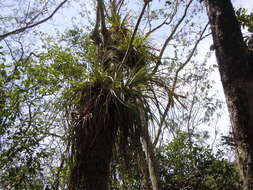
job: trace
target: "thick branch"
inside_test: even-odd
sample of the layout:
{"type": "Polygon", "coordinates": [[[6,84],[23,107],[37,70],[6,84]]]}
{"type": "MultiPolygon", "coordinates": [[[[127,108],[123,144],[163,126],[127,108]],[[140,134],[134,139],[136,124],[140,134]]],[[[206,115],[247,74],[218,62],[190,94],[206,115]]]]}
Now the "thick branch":
{"type": "Polygon", "coordinates": [[[104,3],[103,0],[97,0],[97,2],[99,13],[101,25],[101,31],[102,35],[105,35],[107,31],[105,21],[104,7],[104,3]]]}
{"type": "Polygon", "coordinates": [[[100,17],[100,13],[98,3],[97,5],[96,16],[96,20],[94,29],[93,29],[91,37],[94,42],[97,46],[99,45],[101,40],[100,39],[99,33],[100,19],[101,21],[100,17]]]}

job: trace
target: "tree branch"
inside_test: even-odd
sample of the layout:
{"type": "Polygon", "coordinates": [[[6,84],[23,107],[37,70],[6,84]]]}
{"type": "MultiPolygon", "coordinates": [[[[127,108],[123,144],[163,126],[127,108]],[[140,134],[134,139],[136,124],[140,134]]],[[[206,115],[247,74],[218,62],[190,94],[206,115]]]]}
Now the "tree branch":
{"type": "Polygon", "coordinates": [[[190,0],[186,7],[182,16],[178,22],[173,29],[171,33],[165,41],[160,52],[159,57],[158,55],[159,60],[154,69],[153,72],[156,72],[158,68],[161,64],[161,59],[168,44],[172,39],[178,28],[183,21],[186,16],[188,10],[190,6],[193,1],[194,0],[190,0]]]}
{"type": "Polygon", "coordinates": [[[190,0],[190,1],[187,5],[184,11],[184,13],[182,17],[180,19],[176,25],[173,29],[170,35],[166,40],[163,45],[163,46],[159,55],[160,59],[162,57],[165,50],[168,44],[171,40],[176,32],[178,28],[183,21],[186,16],[188,10],[190,6],[193,1],[194,0],[190,0]]]}
{"type": "Polygon", "coordinates": [[[104,38],[105,36],[103,35],[106,35],[107,31],[106,25],[105,22],[104,8],[104,4],[103,0],[97,0],[97,2],[99,13],[101,25],[101,32],[103,36],[104,38]]]}
{"type": "MultiPolygon", "coordinates": [[[[176,74],[172,87],[172,92],[174,92],[176,83],[177,83],[178,76],[180,71],[188,64],[197,48],[198,45],[203,38],[203,36],[206,30],[209,23],[207,23],[205,27],[201,33],[199,38],[195,44],[193,48],[186,61],[177,69],[176,74]]],[[[169,99],[164,112],[161,118],[161,121],[159,125],[158,133],[155,139],[153,144],[156,145],[159,139],[159,137],[161,133],[162,129],[161,129],[163,124],[165,121],[165,119],[170,107],[171,107],[172,101],[170,97],[169,99]]]]}
{"type": "Polygon", "coordinates": [[[68,0],[64,0],[63,2],[59,4],[57,8],[46,18],[41,20],[36,23],[22,27],[18,29],[8,32],[4,34],[0,35],[0,41],[11,35],[18,34],[25,31],[26,30],[32,28],[41,24],[47,21],[53,17],[56,13],[68,0]]]}
{"type": "Polygon", "coordinates": [[[154,28],[152,29],[148,32],[147,32],[145,36],[146,38],[151,34],[160,28],[164,25],[166,24],[167,25],[171,24],[171,23],[173,20],[178,10],[178,7],[179,3],[177,2],[173,12],[171,16],[167,18],[160,24],[154,28]],[[167,21],[170,17],[170,19],[167,23],[167,21]]]}
{"type": "Polygon", "coordinates": [[[194,54],[195,50],[196,52],[197,47],[201,40],[203,40],[203,36],[209,24],[208,22],[205,27],[201,33],[199,38],[195,44],[192,50],[188,56],[188,57],[184,63],[177,69],[175,79],[173,83],[173,86],[172,88],[174,91],[175,87],[177,80],[179,72],[189,63],[191,59],[194,54]]]}

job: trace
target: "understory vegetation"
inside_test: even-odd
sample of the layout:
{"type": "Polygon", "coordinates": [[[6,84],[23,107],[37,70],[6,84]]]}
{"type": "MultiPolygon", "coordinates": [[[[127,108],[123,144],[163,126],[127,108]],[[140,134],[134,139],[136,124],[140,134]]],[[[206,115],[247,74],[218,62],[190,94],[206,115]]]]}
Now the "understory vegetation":
{"type": "MultiPolygon", "coordinates": [[[[129,8],[135,2],[120,0],[97,0],[83,5],[80,0],[72,4],[65,1],[58,5],[51,1],[31,1],[27,4],[22,1],[16,0],[12,4],[16,6],[10,11],[8,3],[2,5],[2,10],[7,10],[6,15],[0,12],[0,19],[4,27],[0,29],[0,189],[7,190],[96,190],[240,190],[241,186],[237,171],[234,153],[235,143],[231,135],[224,135],[218,130],[229,127],[219,122],[226,109],[223,101],[217,94],[213,75],[218,65],[209,62],[212,53],[202,45],[210,35],[207,18],[203,19],[205,8],[199,1],[139,1],[138,5],[131,12],[129,8]],[[83,12],[71,20],[74,24],[65,28],[58,28],[56,32],[50,32],[50,25],[44,28],[40,27],[60,10],[64,13],[72,10],[71,6],[80,8],[83,12]]],[[[246,9],[241,9],[236,13],[243,27],[250,27],[252,15],[247,15],[246,9]]],[[[55,18],[54,23],[59,22],[55,18]]]]}

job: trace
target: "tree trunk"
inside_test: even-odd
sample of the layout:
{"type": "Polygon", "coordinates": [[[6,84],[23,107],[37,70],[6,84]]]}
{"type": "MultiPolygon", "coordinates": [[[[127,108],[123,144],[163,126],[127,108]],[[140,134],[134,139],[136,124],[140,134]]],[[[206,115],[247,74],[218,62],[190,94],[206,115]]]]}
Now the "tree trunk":
{"type": "Polygon", "coordinates": [[[115,114],[115,110],[111,104],[109,103],[107,108],[108,114],[100,114],[105,112],[104,102],[106,97],[102,96],[95,101],[93,99],[87,91],[96,91],[93,89],[87,89],[82,93],[86,95],[81,98],[80,107],[77,112],[77,116],[73,116],[73,122],[74,133],[72,141],[74,165],[71,172],[70,185],[70,190],[108,190],[109,180],[110,167],[110,163],[112,156],[112,148],[117,130],[116,120],[114,118],[115,114]]]}
{"type": "Polygon", "coordinates": [[[150,137],[148,133],[148,131],[146,131],[142,138],[142,140],[144,151],[145,152],[148,166],[149,174],[153,190],[160,190],[160,182],[159,177],[158,166],[155,159],[154,147],[153,146],[150,137]]]}
{"type": "Polygon", "coordinates": [[[91,136],[85,139],[78,139],[79,143],[77,145],[77,152],[75,158],[75,165],[72,171],[72,174],[70,186],[70,190],[108,190],[109,170],[110,161],[112,156],[112,146],[114,137],[110,130],[102,130],[96,137],[90,138],[91,136]],[[87,141],[92,142],[91,146],[88,150],[83,148],[88,146],[86,146],[87,141]]]}
{"type": "Polygon", "coordinates": [[[232,125],[232,129],[234,134],[234,138],[236,145],[236,152],[239,174],[243,184],[243,190],[253,190],[253,113],[253,73],[250,67],[253,63],[249,58],[248,51],[243,39],[239,24],[236,18],[234,10],[230,0],[206,0],[207,10],[212,32],[215,51],[219,67],[219,70],[224,91],[232,125]]]}

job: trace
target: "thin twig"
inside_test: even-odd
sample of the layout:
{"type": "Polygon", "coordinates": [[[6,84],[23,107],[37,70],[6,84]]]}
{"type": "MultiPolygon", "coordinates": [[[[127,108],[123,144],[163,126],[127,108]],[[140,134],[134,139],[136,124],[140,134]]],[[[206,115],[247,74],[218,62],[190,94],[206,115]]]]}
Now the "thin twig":
{"type": "MultiPolygon", "coordinates": [[[[199,39],[198,39],[193,48],[186,61],[177,69],[175,79],[173,85],[173,89],[174,91],[177,80],[179,72],[189,63],[191,59],[194,54],[195,50],[196,52],[197,47],[200,42],[200,41],[204,39],[203,36],[209,24],[209,21],[204,28],[201,34],[200,35],[199,39]]],[[[207,34],[206,36],[208,36],[207,34]]]]}
{"type": "Polygon", "coordinates": [[[161,59],[167,46],[169,42],[173,39],[174,35],[176,32],[178,28],[181,24],[185,18],[187,14],[187,12],[190,6],[193,1],[194,0],[190,0],[190,1],[187,5],[182,16],[173,29],[171,33],[165,41],[163,45],[159,55],[158,57],[160,58],[153,71],[154,72],[155,72],[159,69],[158,68],[161,64],[162,63],[160,59],[161,59]]]}
{"type": "Polygon", "coordinates": [[[68,0],[64,0],[63,2],[59,4],[57,8],[46,18],[41,20],[42,21],[39,21],[36,23],[22,27],[18,29],[8,32],[4,34],[0,35],[0,41],[7,37],[11,35],[18,34],[25,31],[26,30],[30,28],[32,28],[41,24],[47,21],[52,18],[55,14],[68,0]]]}
{"type": "Polygon", "coordinates": [[[178,6],[178,0],[177,2],[172,15],[164,20],[163,22],[154,28],[152,29],[148,32],[147,32],[145,36],[146,36],[146,38],[151,34],[160,28],[164,25],[166,24],[167,25],[171,24],[171,23],[173,20],[176,14],[178,9],[177,10],[178,6]],[[167,23],[167,21],[170,17],[170,19],[167,23]]]}
{"type": "MultiPolygon", "coordinates": [[[[170,91],[174,92],[176,83],[177,83],[177,80],[179,72],[188,64],[191,59],[193,55],[196,50],[198,45],[203,38],[203,36],[206,30],[208,25],[210,24],[208,22],[200,35],[199,39],[198,39],[193,48],[186,61],[177,69],[175,78],[173,83],[172,90],[170,91]]],[[[172,99],[170,97],[169,99],[164,112],[161,118],[161,121],[159,125],[159,128],[157,136],[155,139],[153,144],[156,145],[159,139],[159,138],[161,131],[161,127],[165,121],[166,116],[172,103],[172,99]]]]}

